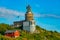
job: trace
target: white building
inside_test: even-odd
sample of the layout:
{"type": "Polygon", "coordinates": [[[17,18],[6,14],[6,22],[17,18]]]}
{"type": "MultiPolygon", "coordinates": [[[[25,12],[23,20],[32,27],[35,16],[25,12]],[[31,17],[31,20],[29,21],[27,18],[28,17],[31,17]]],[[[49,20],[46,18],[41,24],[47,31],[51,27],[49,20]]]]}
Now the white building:
{"type": "Polygon", "coordinates": [[[19,21],[15,21],[14,23],[14,27],[20,27],[22,29],[33,33],[35,30],[36,29],[35,24],[33,13],[31,12],[31,8],[29,4],[26,8],[27,10],[27,11],[25,15],[25,20],[19,21]]]}
{"type": "Polygon", "coordinates": [[[35,24],[33,20],[31,21],[27,21],[23,22],[23,30],[25,30],[32,33],[35,31],[35,24]]]}
{"type": "Polygon", "coordinates": [[[29,4],[27,7],[27,11],[25,15],[25,21],[23,23],[23,30],[29,31],[29,32],[33,33],[34,32],[36,28],[35,27],[35,22],[33,17],[33,13],[31,12],[31,8],[29,4]]]}
{"type": "Polygon", "coordinates": [[[33,33],[34,32],[36,28],[35,27],[35,22],[33,17],[33,13],[31,12],[31,8],[29,4],[27,7],[27,11],[25,15],[25,21],[23,23],[23,30],[29,31],[29,32],[33,33]]]}

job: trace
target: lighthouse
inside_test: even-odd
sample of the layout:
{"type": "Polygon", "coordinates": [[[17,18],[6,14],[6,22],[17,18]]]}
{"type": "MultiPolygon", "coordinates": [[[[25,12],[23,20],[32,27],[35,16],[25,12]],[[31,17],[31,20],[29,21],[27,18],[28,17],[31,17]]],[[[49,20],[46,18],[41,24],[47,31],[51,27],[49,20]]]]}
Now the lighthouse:
{"type": "Polygon", "coordinates": [[[33,33],[34,32],[36,28],[35,27],[35,23],[33,13],[32,13],[30,5],[29,4],[26,8],[27,10],[25,16],[25,21],[23,23],[23,30],[29,31],[29,32],[33,33]]]}

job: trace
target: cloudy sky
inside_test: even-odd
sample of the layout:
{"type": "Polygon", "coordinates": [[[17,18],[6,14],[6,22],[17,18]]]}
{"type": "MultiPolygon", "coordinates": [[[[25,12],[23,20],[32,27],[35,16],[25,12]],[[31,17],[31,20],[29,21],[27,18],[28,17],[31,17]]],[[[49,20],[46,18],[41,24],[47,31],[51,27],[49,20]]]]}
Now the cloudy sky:
{"type": "Polygon", "coordinates": [[[36,24],[47,30],[50,30],[55,31],[55,30],[59,32],[60,32],[60,0],[0,0],[0,23],[13,24],[14,21],[24,20],[25,19],[26,7],[28,4],[30,5],[33,13],[34,14],[34,18],[36,22],[36,24]],[[20,18],[17,17],[18,15],[19,17],[20,18]]]}

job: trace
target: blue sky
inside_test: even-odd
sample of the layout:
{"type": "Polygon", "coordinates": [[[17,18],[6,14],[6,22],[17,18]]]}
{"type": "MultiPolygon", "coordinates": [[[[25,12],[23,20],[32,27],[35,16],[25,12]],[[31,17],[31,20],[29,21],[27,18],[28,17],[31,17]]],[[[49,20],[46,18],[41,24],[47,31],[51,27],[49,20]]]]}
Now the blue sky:
{"type": "Polygon", "coordinates": [[[24,19],[26,11],[26,6],[29,4],[31,7],[32,11],[34,15],[34,18],[36,22],[36,24],[47,30],[50,30],[55,31],[55,30],[59,32],[60,32],[60,0],[0,0],[0,23],[13,24],[14,21],[24,20],[25,18],[24,19]],[[17,18],[17,16],[20,16],[20,18],[17,18]]]}

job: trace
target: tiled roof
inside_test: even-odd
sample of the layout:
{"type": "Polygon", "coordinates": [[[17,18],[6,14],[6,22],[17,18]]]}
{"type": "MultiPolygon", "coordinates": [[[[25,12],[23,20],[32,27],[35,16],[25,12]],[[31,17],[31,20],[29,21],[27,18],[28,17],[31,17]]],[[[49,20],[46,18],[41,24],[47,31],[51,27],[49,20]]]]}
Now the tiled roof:
{"type": "Polygon", "coordinates": [[[16,21],[13,23],[19,23],[24,21],[26,20],[21,20],[23,21],[16,21]]]}
{"type": "Polygon", "coordinates": [[[4,33],[11,33],[17,31],[15,30],[8,30],[4,33]]]}

